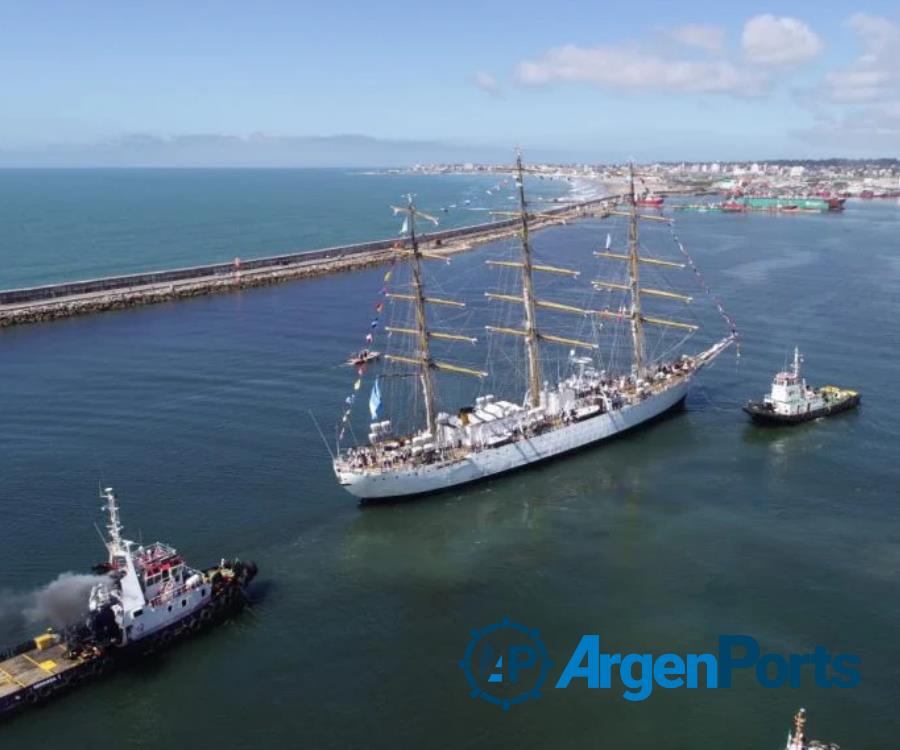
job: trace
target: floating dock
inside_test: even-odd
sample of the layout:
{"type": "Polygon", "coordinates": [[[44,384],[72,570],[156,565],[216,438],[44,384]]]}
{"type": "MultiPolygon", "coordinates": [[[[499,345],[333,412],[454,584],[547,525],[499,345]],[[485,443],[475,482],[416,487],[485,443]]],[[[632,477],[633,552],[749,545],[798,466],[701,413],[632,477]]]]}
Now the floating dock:
{"type": "MultiPolygon", "coordinates": [[[[389,261],[397,239],[384,239],[370,242],[275,256],[200,266],[0,291],[0,327],[47,321],[100,312],[272,284],[379,265],[389,261]]],[[[518,231],[519,221],[512,219],[423,234],[420,243],[434,252],[451,254],[511,236],[518,231]]],[[[557,207],[541,212],[542,218],[534,220],[532,230],[592,216],[604,216],[609,206],[620,199],[617,195],[557,207]]]]}

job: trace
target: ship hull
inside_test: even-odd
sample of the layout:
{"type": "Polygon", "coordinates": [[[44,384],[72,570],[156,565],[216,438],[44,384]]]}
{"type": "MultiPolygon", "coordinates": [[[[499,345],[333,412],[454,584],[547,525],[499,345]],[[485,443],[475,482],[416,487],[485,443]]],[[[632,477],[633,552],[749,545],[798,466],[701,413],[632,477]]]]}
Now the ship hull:
{"type": "Polygon", "coordinates": [[[742,408],[756,424],[772,426],[789,425],[794,425],[833,415],[856,407],[860,402],[860,395],[854,395],[835,403],[831,403],[822,408],[803,413],[786,415],[777,413],[758,402],[749,402],[742,408]]]}
{"type": "Polygon", "coordinates": [[[337,474],[342,487],[362,501],[383,500],[428,494],[493,477],[569,453],[610,438],[646,423],[680,405],[686,397],[690,381],[686,379],[640,402],[551,431],[495,448],[473,453],[457,461],[364,473],[344,472],[337,474]]]}

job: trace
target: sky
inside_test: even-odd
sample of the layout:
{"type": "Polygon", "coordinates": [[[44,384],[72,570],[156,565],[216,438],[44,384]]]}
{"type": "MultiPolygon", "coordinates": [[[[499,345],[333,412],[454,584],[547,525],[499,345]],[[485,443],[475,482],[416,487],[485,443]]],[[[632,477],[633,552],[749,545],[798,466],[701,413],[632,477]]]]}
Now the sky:
{"type": "Polygon", "coordinates": [[[583,161],[746,160],[750,159],[900,156],[900,6],[895,2],[838,3],[797,1],[790,4],[640,1],[631,3],[507,0],[405,3],[288,0],[156,2],[0,0],[0,166],[301,166],[388,165],[432,161],[506,160],[516,144],[533,160],[583,161]]]}

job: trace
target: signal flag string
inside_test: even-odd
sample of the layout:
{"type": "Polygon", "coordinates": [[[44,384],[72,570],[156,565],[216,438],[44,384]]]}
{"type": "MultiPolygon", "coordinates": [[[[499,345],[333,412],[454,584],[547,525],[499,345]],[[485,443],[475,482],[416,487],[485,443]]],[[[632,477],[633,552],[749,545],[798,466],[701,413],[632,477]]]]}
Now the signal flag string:
{"type": "Polygon", "coordinates": [[[686,260],[689,267],[694,274],[701,288],[707,297],[712,301],[730,329],[731,334],[735,337],[737,359],[740,359],[740,338],[735,322],[726,310],[720,298],[712,292],[701,272],[675,232],[673,227],[671,230],[673,240],[686,260]]]}
{"type": "MultiPolygon", "coordinates": [[[[366,350],[374,343],[375,335],[380,323],[380,318],[384,308],[384,301],[389,290],[388,286],[393,276],[397,260],[396,256],[390,260],[390,267],[384,275],[381,289],[374,305],[374,314],[369,326],[369,329],[364,338],[366,350]]],[[[363,377],[367,369],[367,363],[362,361],[357,367],[356,372],[357,376],[353,384],[351,393],[345,399],[345,408],[342,416],[338,440],[342,440],[345,434],[357,393],[361,389],[363,377]]]]}

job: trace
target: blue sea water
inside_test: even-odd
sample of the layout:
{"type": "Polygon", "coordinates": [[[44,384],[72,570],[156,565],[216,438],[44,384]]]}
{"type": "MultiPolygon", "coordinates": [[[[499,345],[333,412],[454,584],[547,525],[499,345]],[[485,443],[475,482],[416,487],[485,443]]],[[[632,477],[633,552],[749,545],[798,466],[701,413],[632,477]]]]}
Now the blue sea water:
{"type": "MultiPolygon", "coordinates": [[[[404,202],[404,195],[413,192],[422,210],[434,212],[444,228],[490,221],[487,209],[507,209],[510,189],[492,190],[506,178],[502,175],[442,175],[374,173],[362,170],[316,169],[88,169],[80,170],[0,170],[0,289],[201,264],[305,250],[395,236],[400,226],[388,206],[404,202]]],[[[565,180],[533,179],[534,198],[565,198],[572,186],[565,180]]]]}
{"type": "MultiPolygon", "coordinates": [[[[333,481],[326,450],[308,418],[311,409],[328,429],[339,415],[353,375],[337,363],[360,344],[385,268],[0,331],[0,477],[0,642],[15,642],[40,625],[21,616],[26,594],[66,571],[83,571],[104,555],[92,523],[100,521],[97,480],[119,489],[127,531],[137,538],[168,540],[198,566],[232,554],[258,561],[262,570],[253,611],[225,627],[0,727],[0,746],[6,748],[192,745],[229,748],[465,747],[780,748],[797,707],[808,708],[812,735],[851,748],[891,748],[900,732],[900,647],[895,636],[900,626],[900,532],[896,365],[900,303],[900,205],[851,202],[843,214],[799,216],[684,214],[677,231],[743,333],[740,361],[729,352],[699,379],[682,414],[590,451],[484,484],[411,503],[363,509],[333,481]],[[644,703],[627,703],[616,690],[548,690],[540,700],[508,713],[470,697],[459,663],[472,631],[506,616],[540,630],[553,660],[562,665],[582,632],[597,632],[610,651],[683,652],[713,650],[720,633],[747,633],[777,653],[810,651],[816,644],[862,656],[861,680],[857,688],[763,689],[749,676],[726,690],[658,690],[644,703]],[[858,387],[864,395],[860,411],[791,429],[752,428],[738,406],[763,392],[796,343],[803,347],[810,381],[858,387]]],[[[25,271],[6,261],[11,284],[213,259],[210,254],[143,257],[128,240],[144,236],[144,199],[120,194],[116,210],[94,205],[94,222],[115,221],[120,240],[77,258],[61,254],[25,271]]],[[[327,213],[304,241],[273,219],[239,244],[261,254],[396,231],[382,205],[408,188],[402,177],[345,177],[366,184],[349,215],[327,213]]],[[[536,253],[560,263],[585,262],[606,236],[603,221],[536,233],[536,253]]],[[[22,175],[18,212],[34,217],[28,235],[106,234],[108,228],[84,229],[78,211],[47,217],[34,173],[22,175]]],[[[490,282],[482,262],[506,249],[487,245],[431,272],[447,293],[475,300],[490,282]]],[[[185,172],[178,187],[141,186],[170,196],[172,216],[204,199],[190,193],[197,176],[185,172]]],[[[220,201],[211,201],[203,222],[221,242],[238,223],[220,201]]],[[[426,185],[413,186],[427,209],[478,184],[428,177],[441,198],[428,205],[426,185]]],[[[133,175],[96,173],[98,194],[113,197],[133,175]]],[[[262,196],[244,215],[274,216],[262,196]]],[[[222,174],[221,180],[265,180],[265,175],[222,174]]],[[[468,352],[476,366],[486,343],[468,352]]],[[[228,257],[234,244],[215,246],[228,257]]]]}

